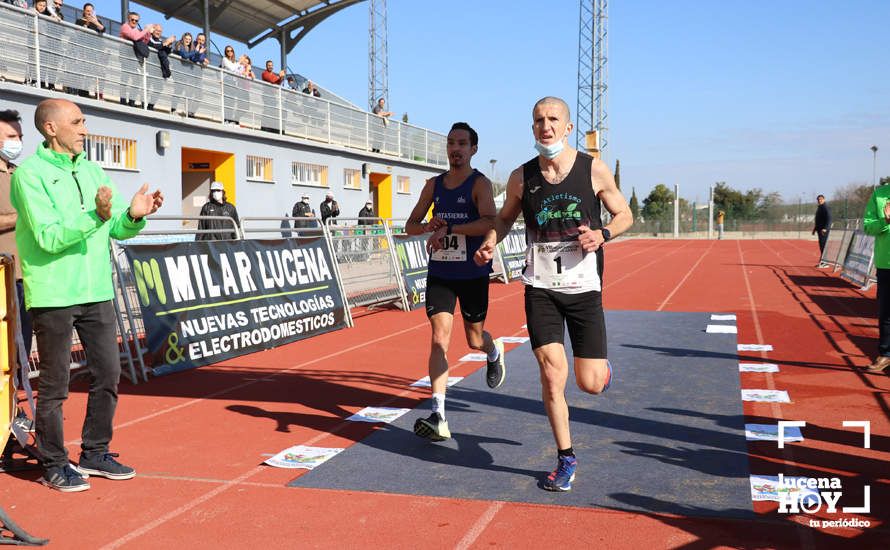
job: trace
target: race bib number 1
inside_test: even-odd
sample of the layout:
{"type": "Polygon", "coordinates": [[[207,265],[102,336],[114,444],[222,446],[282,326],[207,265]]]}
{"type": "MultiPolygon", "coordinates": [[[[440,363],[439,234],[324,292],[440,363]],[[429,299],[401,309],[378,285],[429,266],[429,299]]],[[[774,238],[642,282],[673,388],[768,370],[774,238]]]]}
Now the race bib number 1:
{"type": "Polygon", "coordinates": [[[533,253],[535,286],[546,288],[581,288],[589,286],[598,286],[598,277],[596,254],[585,254],[577,240],[572,242],[542,243],[535,243],[533,253]]]}
{"type": "Polygon", "coordinates": [[[466,236],[462,234],[447,234],[442,239],[443,248],[435,251],[431,254],[431,259],[436,261],[453,262],[461,262],[467,260],[467,253],[466,236]]]}

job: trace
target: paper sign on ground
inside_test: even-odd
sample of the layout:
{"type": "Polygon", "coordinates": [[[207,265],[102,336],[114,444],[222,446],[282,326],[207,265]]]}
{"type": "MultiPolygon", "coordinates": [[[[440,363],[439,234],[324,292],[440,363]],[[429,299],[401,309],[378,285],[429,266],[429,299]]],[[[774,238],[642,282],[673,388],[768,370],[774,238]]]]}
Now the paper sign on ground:
{"type": "Polygon", "coordinates": [[[306,469],[311,470],[343,451],[343,448],[326,448],[297,445],[287,449],[266,460],[265,463],[271,466],[282,468],[299,469],[306,469]]]}
{"type": "Polygon", "coordinates": [[[751,497],[753,501],[780,501],[779,492],[791,493],[791,498],[785,497],[787,501],[802,499],[810,495],[819,498],[818,491],[808,488],[805,482],[799,484],[797,480],[801,479],[805,480],[809,478],[801,477],[784,477],[784,484],[780,488],[779,483],[778,476],[762,476],[752,475],[749,477],[750,483],[751,497]],[[803,489],[798,486],[803,484],[803,489]]]}
{"type": "Polygon", "coordinates": [[[777,364],[767,363],[739,363],[739,372],[757,372],[766,373],[779,372],[779,368],[777,364]]]}
{"type": "Polygon", "coordinates": [[[738,344],[737,349],[739,351],[772,351],[773,349],[772,345],[766,344],[738,344]]]}
{"type": "Polygon", "coordinates": [[[506,336],[499,339],[504,343],[517,343],[521,344],[527,342],[529,339],[529,337],[520,337],[506,336]]]}
{"type": "MultiPolygon", "coordinates": [[[[412,387],[431,387],[431,384],[429,376],[423,378],[409,385],[412,387]]],[[[447,387],[450,387],[459,382],[464,378],[462,377],[449,377],[446,384],[447,387]]]]}
{"type": "Polygon", "coordinates": [[[737,332],[737,327],[733,325],[716,325],[708,324],[706,330],[707,333],[713,333],[736,334],[737,332]]]}
{"type": "Polygon", "coordinates": [[[348,421],[360,422],[383,423],[391,423],[412,409],[405,408],[376,407],[366,407],[346,419],[348,421]]]}
{"type": "Polygon", "coordinates": [[[783,390],[753,389],[741,389],[742,401],[765,402],[789,403],[791,402],[787,391],[783,390]]]}
{"type": "MultiPolygon", "coordinates": [[[[745,429],[746,439],[750,441],[756,440],[769,441],[778,441],[778,424],[745,424],[745,429]]],[[[784,441],[789,442],[800,441],[804,440],[800,427],[784,427],[784,441]]]]}
{"type": "Polygon", "coordinates": [[[487,354],[483,353],[470,353],[460,358],[460,362],[482,362],[487,361],[487,354]]]}
{"type": "Polygon", "coordinates": [[[719,314],[713,314],[710,316],[710,320],[715,321],[731,321],[729,320],[736,321],[736,314],[727,314],[723,315],[719,314]]]}

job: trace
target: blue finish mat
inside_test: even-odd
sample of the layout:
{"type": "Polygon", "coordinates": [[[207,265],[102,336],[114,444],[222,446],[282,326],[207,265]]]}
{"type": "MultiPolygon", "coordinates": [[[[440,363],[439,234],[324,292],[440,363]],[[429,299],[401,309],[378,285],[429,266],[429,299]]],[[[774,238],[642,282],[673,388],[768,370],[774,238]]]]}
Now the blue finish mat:
{"type": "Polygon", "coordinates": [[[541,400],[538,368],[528,343],[507,352],[507,382],[496,391],[486,388],[483,367],[448,390],[446,411],[453,439],[435,444],[412,434],[414,419],[429,415],[429,402],[370,435],[326,463],[294,480],[290,486],[373,491],[474,499],[512,501],[707,516],[749,517],[752,512],[735,334],[707,334],[708,313],[610,311],[606,313],[610,357],[614,370],[612,387],[599,397],[579,391],[571,374],[567,389],[573,444],[580,465],[571,493],[550,493],[540,488],[540,481],[556,464],[556,448],[541,400]]]}

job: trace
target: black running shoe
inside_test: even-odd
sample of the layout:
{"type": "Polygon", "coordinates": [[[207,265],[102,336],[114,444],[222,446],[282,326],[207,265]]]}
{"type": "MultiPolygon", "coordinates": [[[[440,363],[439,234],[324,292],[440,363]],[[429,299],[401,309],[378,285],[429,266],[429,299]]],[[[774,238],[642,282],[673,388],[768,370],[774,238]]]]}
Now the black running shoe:
{"type": "Polygon", "coordinates": [[[503,342],[499,339],[495,339],[494,344],[499,353],[497,361],[487,361],[486,381],[488,386],[492,389],[496,389],[502,385],[506,376],[506,371],[504,347],[503,342]]]}
{"type": "Polygon", "coordinates": [[[421,418],[416,420],[414,427],[414,433],[419,436],[435,441],[443,441],[451,437],[447,421],[438,413],[433,412],[428,418],[421,418]]]}

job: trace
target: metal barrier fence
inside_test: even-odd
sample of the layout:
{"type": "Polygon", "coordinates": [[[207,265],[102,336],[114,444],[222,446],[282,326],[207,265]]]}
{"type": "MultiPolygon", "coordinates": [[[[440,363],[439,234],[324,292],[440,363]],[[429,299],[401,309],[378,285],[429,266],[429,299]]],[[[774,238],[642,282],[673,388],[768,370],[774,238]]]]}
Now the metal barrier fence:
{"type": "Polygon", "coordinates": [[[403,159],[440,166],[447,165],[445,135],[394,120],[387,120],[365,111],[261,81],[247,79],[215,67],[204,67],[170,55],[171,78],[163,78],[156,55],[140,63],[135,57],[131,43],[113,36],[102,35],[66,22],[59,22],[4,3],[0,4],[0,79],[28,85],[39,85],[104,100],[223,123],[227,122],[280,134],[396,156],[403,159]]]}
{"type": "Polygon", "coordinates": [[[841,271],[841,275],[861,285],[861,290],[866,290],[876,283],[876,268],[874,264],[873,241],[865,244],[866,248],[872,248],[864,252],[869,257],[867,267],[864,273],[852,273],[851,270],[845,269],[845,264],[850,256],[851,246],[854,242],[854,237],[862,234],[862,219],[851,219],[832,222],[826,245],[822,252],[819,267],[824,268],[832,268],[833,272],[841,271]]]}
{"type": "Polygon", "coordinates": [[[345,294],[349,307],[370,306],[398,303],[403,309],[407,310],[404,287],[389,228],[383,218],[329,218],[325,223],[340,270],[345,294]]]}

